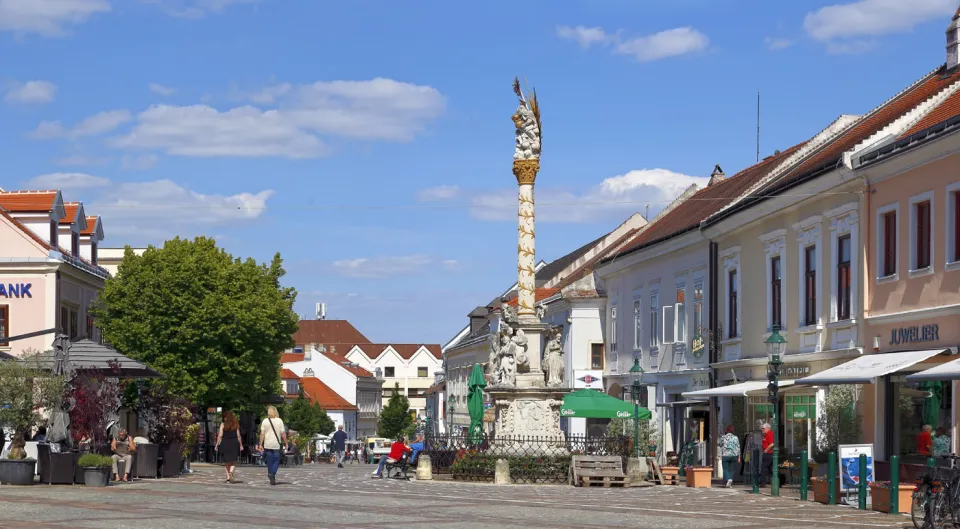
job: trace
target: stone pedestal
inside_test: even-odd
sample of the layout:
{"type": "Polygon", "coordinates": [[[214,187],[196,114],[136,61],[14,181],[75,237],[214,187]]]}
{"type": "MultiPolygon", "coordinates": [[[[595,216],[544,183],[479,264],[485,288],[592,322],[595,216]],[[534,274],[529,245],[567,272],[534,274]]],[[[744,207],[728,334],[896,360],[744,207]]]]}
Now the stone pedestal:
{"type": "Polygon", "coordinates": [[[627,471],[626,473],[631,483],[638,483],[645,480],[648,470],[645,458],[629,457],[627,461],[627,471]]]}
{"type": "Polygon", "coordinates": [[[416,471],[416,476],[417,480],[432,480],[432,461],[429,455],[423,454],[421,453],[418,458],[418,463],[416,471]]]}
{"type": "Polygon", "coordinates": [[[503,459],[496,460],[494,483],[498,485],[505,485],[511,483],[509,471],[509,464],[507,460],[503,459]]]}

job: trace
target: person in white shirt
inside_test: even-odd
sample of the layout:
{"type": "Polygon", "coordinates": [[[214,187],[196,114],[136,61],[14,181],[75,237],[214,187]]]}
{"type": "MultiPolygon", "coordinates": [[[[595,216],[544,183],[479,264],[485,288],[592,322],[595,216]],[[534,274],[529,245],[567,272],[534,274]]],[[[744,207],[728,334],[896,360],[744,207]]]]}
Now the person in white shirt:
{"type": "Polygon", "coordinates": [[[257,449],[263,452],[265,461],[267,466],[268,477],[271,485],[276,485],[276,477],[282,455],[282,448],[287,444],[287,436],[283,422],[279,417],[277,410],[274,406],[267,406],[267,418],[263,420],[261,424],[257,449]]]}

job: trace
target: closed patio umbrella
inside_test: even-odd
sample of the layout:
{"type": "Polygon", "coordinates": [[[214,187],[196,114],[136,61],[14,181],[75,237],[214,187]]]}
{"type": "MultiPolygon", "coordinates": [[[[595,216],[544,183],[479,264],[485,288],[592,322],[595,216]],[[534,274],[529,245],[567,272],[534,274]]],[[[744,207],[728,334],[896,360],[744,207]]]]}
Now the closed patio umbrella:
{"type": "Polygon", "coordinates": [[[939,414],[943,390],[943,384],[939,381],[925,381],[920,384],[919,389],[923,391],[927,391],[931,394],[923,401],[923,422],[932,426],[935,431],[939,425],[939,414]]]}
{"type": "Polygon", "coordinates": [[[475,364],[474,368],[468,381],[468,411],[471,419],[469,431],[469,438],[472,443],[477,443],[481,440],[483,433],[483,417],[484,413],[483,400],[483,389],[486,385],[483,369],[479,364],[475,364]]]}

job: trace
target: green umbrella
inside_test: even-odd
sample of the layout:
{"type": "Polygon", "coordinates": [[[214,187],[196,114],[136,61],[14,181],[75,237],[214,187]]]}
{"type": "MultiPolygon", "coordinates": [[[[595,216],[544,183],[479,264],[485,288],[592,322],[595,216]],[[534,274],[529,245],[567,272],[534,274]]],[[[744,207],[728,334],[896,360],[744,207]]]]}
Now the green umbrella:
{"type": "Polygon", "coordinates": [[[476,363],[468,381],[468,401],[467,406],[471,421],[469,429],[469,436],[471,443],[478,443],[482,437],[483,433],[482,421],[484,413],[483,398],[483,388],[487,387],[482,367],[476,363]]]}
{"type": "MultiPolygon", "coordinates": [[[[614,419],[612,418],[633,419],[635,411],[635,405],[597,391],[589,389],[584,389],[569,394],[564,397],[560,413],[561,417],[604,418],[614,419]]],[[[643,420],[650,420],[653,416],[647,408],[639,408],[638,419],[643,420]]]]}
{"type": "Polygon", "coordinates": [[[919,390],[931,392],[931,396],[925,399],[923,405],[923,423],[931,425],[935,431],[939,424],[939,414],[943,390],[943,384],[938,381],[928,381],[920,383],[919,390]]]}

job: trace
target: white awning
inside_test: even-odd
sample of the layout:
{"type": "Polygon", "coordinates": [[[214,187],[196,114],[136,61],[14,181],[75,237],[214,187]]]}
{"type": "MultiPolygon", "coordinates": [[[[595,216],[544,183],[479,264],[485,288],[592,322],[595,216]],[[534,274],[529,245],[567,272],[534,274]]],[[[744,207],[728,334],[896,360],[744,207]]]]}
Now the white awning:
{"type": "Polygon", "coordinates": [[[956,359],[935,367],[910,375],[906,377],[908,381],[937,381],[960,380],[960,359],[956,359]]]}
{"type": "MultiPolygon", "coordinates": [[[[794,387],[795,381],[793,380],[780,380],[778,383],[779,393],[786,393],[794,387]]],[[[765,383],[762,389],[748,391],[746,396],[764,396],[768,395],[767,383],[765,383]]]]}
{"type": "Polygon", "coordinates": [[[942,348],[941,349],[865,355],[840,365],[810,376],[797,380],[796,384],[805,385],[870,384],[875,379],[910,367],[942,353],[948,349],[942,348]]]}
{"type": "Polygon", "coordinates": [[[690,399],[706,399],[712,397],[745,397],[749,391],[765,389],[768,383],[764,380],[762,381],[750,381],[726,386],[682,393],[682,397],[690,399]]]}

